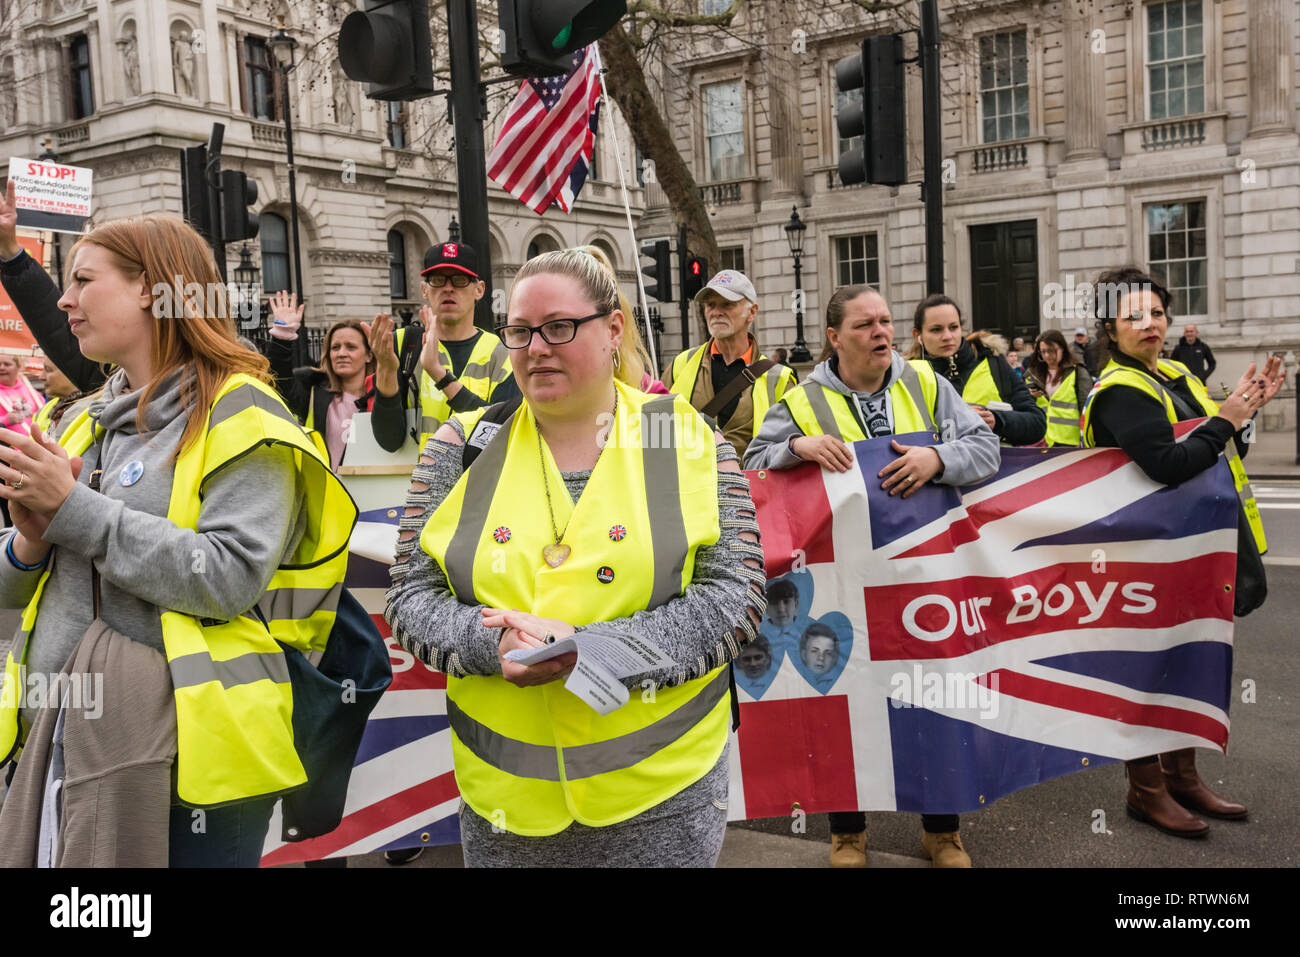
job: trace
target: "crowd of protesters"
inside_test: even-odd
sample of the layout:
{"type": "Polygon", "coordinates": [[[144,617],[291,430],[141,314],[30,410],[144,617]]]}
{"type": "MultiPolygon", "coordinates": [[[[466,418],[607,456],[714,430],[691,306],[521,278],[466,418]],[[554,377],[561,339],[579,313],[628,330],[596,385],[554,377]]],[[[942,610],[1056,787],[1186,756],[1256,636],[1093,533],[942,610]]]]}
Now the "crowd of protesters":
{"type": "MultiPolygon", "coordinates": [[[[1135,269],[1110,270],[1097,284],[1126,290],[1097,309],[1094,332],[1045,330],[1029,343],[970,328],[956,299],[932,294],[916,306],[903,356],[887,298],[865,284],[838,288],[826,303],[826,349],[804,376],[759,347],[759,293],[747,275],[727,269],[712,277],[693,303],[709,339],[653,369],[612,264],[595,246],[547,253],[525,264],[512,283],[505,322],[492,333],[472,324],[484,287],[475,250],[463,243],[437,244],[424,257],[421,323],[395,328],[387,313],[332,324],[317,365],[293,365],[305,309],[292,294],[275,293],[266,356],[238,337],[227,312],[157,316],[148,290],[174,276],[214,284],[217,268],[200,236],[176,218],[150,216],[100,225],[73,247],[65,291],[17,244],[12,184],[0,205],[0,279],[44,352],[44,395],[20,373],[17,357],[0,355],[0,491],[10,529],[0,536],[0,604],[26,610],[6,669],[6,700],[21,666],[57,672],[93,660],[140,705],[130,719],[87,730],[63,709],[0,708],[0,748],[8,762],[0,821],[0,863],[257,865],[275,799],[307,780],[287,718],[296,692],[285,657],[322,651],[333,618],[355,509],[338,479],[362,414],[383,453],[408,456],[411,473],[385,611],[398,643],[446,676],[466,863],[484,866],[603,864],[713,866],[725,833],[730,742],[740,681],[756,680],[786,645],[828,690],[842,651],[833,628],[799,619],[791,582],[767,583],[746,469],[851,468],[851,442],[889,436],[895,458],[878,478],[893,503],[929,483],[972,485],[994,475],[1005,446],[1122,447],[1154,481],[1175,485],[1227,457],[1245,487],[1243,428],[1283,385],[1278,359],[1248,370],[1219,406],[1204,387],[1216,360],[1191,324],[1166,359],[1172,296],[1154,277],[1135,269]],[[587,706],[558,690],[576,655],[522,665],[517,655],[588,629],[614,629],[652,641],[682,665],[626,679],[631,701],[595,723],[587,706]],[[108,742],[127,757],[108,770],[120,791],[98,826],[144,836],[129,847],[105,850],[83,818],[71,826],[48,795],[70,742],[108,742]],[[676,423],[672,448],[642,444],[640,422],[663,411],[676,423]],[[1173,441],[1173,424],[1207,418],[1184,442],[1173,441]],[[209,814],[205,835],[186,827],[193,807],[209,814]],[[910,445],[894,436],[931,431],[938,444],[910,445]],[[627,442],[592,442],[612,425],[627,442]]],[[[1128,761],[1130,814],[1171,834],[1194,838],[1209,829],[1202,817],[1244,818],[1246,807],[1208,790],[1187,749],[1128,761]]],[[[1263,602],[1262,530],[1245,507],[1240,518],[1237,614],[1263,602]]],[[[921,846],[937,867],[970,867],[956,813],[923,814],[921,846]]],[[[831,816],[833,867],[865,866],[865,814],[847,806],[831,816]]]]}

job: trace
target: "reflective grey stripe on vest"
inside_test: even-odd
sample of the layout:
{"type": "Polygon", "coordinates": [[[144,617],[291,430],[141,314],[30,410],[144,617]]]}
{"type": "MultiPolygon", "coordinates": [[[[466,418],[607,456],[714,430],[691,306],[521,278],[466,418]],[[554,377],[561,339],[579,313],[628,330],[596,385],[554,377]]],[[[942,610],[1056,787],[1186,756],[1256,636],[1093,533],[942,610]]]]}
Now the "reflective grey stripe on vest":
{"type": "Polygon", "coordinates": [[[432,434],[436,432],[443,422],[431,416],[421,416],[421,434],[432,434]]]}
{"type": "MultiPolygon", "coordinates": [[[[644,728],[607,740],[560,749],[563,758],[566,780],[578,780],[629,768],[662,750],[689,732],[712,711],[729,690],[729,673],[724,667],[706,687],[679,708],[644,728]]],[[[500,734],[466,714],[448,697],[446,704],[449,723],[458,740],[479,759],[500,770],[517,777],[557,782],[561,780],[556,748],[519,741],[500,734]]]]}
{"type": "Polygon", "coordinates": [[[802,389],[810,405],[822,434],[843,438],[837,421],[826,399],[824,387],[817,383],[810,383],[802,389]]]}
{"type": "Polygon", "coordinates": [[[290,679],[287,665],[283,652],[248,653],[225,661],[215,661],[205,651],[183,656],[169,662],[169,668],[175,689],[199,685],[212,681],[220,681],[225,689],[266,679],[279,683],[288,683],[290,679]]]}
{"type": "Polygon", "coordinates": [[[642,462],[652,543],[654,576],[648,608],[658,607],[682,592],[682,577],[688,546],[679,490],[679,479],[677,467],[675,397],[670,395],[648,401],[641,409],[642,462]],[[658,425],[667,422],[667,429],[659,429],[658,425]]]}
{"type": "Polygon", "coordinates": [[[208,430],[250,408],[258,408],[270,414],[286,420],[301,428],[297,420],[280,401],[248,384],[244,384],[237,387],[222,397],[213,408],[209,418],[208,430]]]}
{"type": "Polygon", "coordinates": [[[264,616],[269,619],[282,620],[305,620],[322,608],[336,610],[344,586],[341,582],[330,588],[281,588],[268,590],[258,604],[264,616]]]}
{"type": "Polygon", "coordinates": [[[448,581],[456,596],[467,603],[473,596],[473,569],[478,542],[486,523],[489,509],[499,483],[507,453],[509,440],[517,410],[500,428],[472,464],[465,482],[465,489],[457,524],[446,550],[444,560],[448,581]]]}
{"type": "Polygon", "coordinates": [[[11,649],[12,658],[16,665],[21,665],[24,661],[27,648],[27,644],[30,634],[30,630],[24,629],[20,629],[15,636],[11,649]]]}
{"type": "Polygon", "coordinates": [[[936,431],[932,413],[925,399],[917,371],[908,361],[904,361],[904,369],[900,381],[915,406],[919,412],[926,430],[930,432],[936,431]]]}

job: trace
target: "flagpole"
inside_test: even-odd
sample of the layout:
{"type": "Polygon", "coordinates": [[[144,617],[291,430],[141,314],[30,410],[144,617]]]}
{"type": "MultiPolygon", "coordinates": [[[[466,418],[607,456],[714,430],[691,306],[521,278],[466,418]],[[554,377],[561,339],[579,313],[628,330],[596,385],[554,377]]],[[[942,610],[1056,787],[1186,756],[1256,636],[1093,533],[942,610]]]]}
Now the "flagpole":
{"type": "Polygon", "coordinates": [[[639,255],[639,248],[631,213],[629,195],[624,168],[622,164],[623,154],[616,124],[613,120],[603,64],[600,60],[598,47],[593,43],[593,50],[596,54],[598,75],[600,79],[603,100],[610,118],[610,125],[615,141],[620,186],[633,253],[633,262],[645,327],[645,338],[653,367],[650,371],[652,378],[657,378],[660,366],[656,350],[647,297],[645,290],[643,276],[638,265],[639,255]]]}

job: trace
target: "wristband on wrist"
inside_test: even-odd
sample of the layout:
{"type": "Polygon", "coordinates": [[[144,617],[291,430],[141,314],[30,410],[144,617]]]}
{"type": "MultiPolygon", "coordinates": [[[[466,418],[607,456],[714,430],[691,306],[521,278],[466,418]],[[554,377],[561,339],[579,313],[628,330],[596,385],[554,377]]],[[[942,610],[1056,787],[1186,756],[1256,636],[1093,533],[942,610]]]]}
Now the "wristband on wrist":
{"type": "Polygon", "coordinates": [[[48,564],[50,553],[48,551],[39,563],[29,565],[18,560],[13,550],[13,542],[17,535],[12,535],[9,539],[5,549],[6,555],[12,565],[20,570],[27,571],[32,571],[42,569],[48,564]]]}
{"type": "Polygon", "coordinates": [[[458,379],[453,372],[448,370],[443,377],[434,383],[434,387],[440,391],[444,390],[458,379]]]}

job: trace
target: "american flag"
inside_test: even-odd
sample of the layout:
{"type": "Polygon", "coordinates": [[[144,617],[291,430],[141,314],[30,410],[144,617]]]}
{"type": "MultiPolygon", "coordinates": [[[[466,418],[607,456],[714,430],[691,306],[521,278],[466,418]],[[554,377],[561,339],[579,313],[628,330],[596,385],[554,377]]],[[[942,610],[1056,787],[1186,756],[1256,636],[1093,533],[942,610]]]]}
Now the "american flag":
{"type": "MultiPolygon", "coordinates": [[[[1002,466],[992,479],[969,489],[927,485],[904,502],[881,491],[875,474],[896,456],[883,438],[855,444],[855,468],[838,475],[809,465],[790,472],[750,472],[769,577],[789,579],[799,589],[797,619],[783,628],[765,620],[773,661],[767,675],[738,675],[742,722],[732,760],[731,816],[736,819],[836,810],[971,811],[1015,790],[1086,767],[1190,746],[1227,747],[1237,503],[1226,462],[1173,489],[1152,482],[1120,450],[1002,450],[1002,466]],[[822,674],[802,658],[797,635],[816,620],[840,634],[838,661],[822,674]]],[[[930,444],[919,435],[902,441],[930,444]]]]}
{"type": "Polygon", "coordinates": [[[559,77],[525,79],[506,116],[487,163],[488,177],[541,216],[553,204],[569,213],[591,167],[601,96],[599,49],[593,44],[574,53],[571,72],[559,77]]]}

